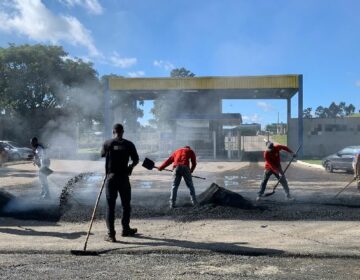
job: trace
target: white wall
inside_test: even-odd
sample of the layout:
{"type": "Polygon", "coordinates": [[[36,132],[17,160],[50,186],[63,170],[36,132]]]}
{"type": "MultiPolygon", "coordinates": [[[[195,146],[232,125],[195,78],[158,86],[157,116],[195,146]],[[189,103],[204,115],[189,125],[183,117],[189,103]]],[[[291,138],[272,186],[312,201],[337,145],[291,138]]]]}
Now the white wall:
{"type": "MultiPolygon", "coordinates": [[[[322,119],[318,118],[310,119],[304,119],[304,138],[303,153],[304,157],[323,157],[333,153],[347,146],[356,145],[360,145],[360,118],[354,118],[344,118],[322,119]]],[[[298,123],[298,119],[291,119],[289,127],[288,138],[288,144],[291,149],[296,149],[298,145],[298,130],[297,132],[298,123]]]]}

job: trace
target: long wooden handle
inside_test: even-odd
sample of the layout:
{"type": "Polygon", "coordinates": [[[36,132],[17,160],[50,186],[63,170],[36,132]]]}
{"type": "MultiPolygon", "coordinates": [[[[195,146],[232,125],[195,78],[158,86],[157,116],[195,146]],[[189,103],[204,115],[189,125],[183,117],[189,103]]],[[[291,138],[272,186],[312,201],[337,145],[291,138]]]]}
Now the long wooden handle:
{"type": "MultiPolygon", "coordinates": [[[[273,193],[285,175],[285,173],[293,161],[295,157],[293,156],[289,162],[284,170],[282,175],[279,178],[276,184],[273,188],[273,193]]],[[[296,156],[299,151],[302,145],[299,145],[299,146],[296,152],[295,153],[296,156]]]]}
{"type": "Polygon", "coordinates": [[[348,187],[357,179],[355,178],[353,178],[342,190],[337,193],[334,197],[335,198],[341,193],[348,187]]]}
{"type": "Polygon", "coordinates": [[[95,216],[96,211],[99,203],[100,199],[105,183],[107,177],[106,175],[104,179],[98,195],[97,198],[93,211],[89,227],[86,238],[84,245],[84,249],[82,250],[86,251],[87,245],[88,240],[89,238],[93,223],[95,216]]]}
{"type": "MultiPolygon", "coordinates": [[[[205,180],[206,180],[206,178],[198,176],[192,175],[190,175],[194,178],[200,179],[205,180]]],[[[169,172],[173,172],[173,170],[166,169],[162,169],[169,172]]],[[[158,169],[158,167],[154,166],[154,167],[158,169]]]]}

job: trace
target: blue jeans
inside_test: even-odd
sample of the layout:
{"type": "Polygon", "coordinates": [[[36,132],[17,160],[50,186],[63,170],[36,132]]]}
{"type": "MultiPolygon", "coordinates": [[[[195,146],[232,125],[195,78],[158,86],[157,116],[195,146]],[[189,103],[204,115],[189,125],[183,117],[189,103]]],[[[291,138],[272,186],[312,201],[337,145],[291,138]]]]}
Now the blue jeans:
{"type": "Polygon", "coordinates": [[[280,177],[281,176],[282,176],[280,182],[287,196],[290,196],[289,187],[288,188],[288,183],[285,176],[280,174],[280,175],[273,172],[271,171],[273,170],[265,170],[263,180],[260,187],[260,191],[258,192],[258,196],[262,196],[264,194],[266,187],[268,181],[271,175],[274,175],[279,181],[280,177]]]}
{"type": "Polygon", "coordinates": [[[190,191],[191,200],[193,204],[197,204],[197,201],[195,193],[195,189],[193,183],[191,174],[190,169],[188,166],[182,165],[180,165],[175,168],[174,173],[174,178],[172,187],[171,191],[170,202],[171,205],[175,205],[176,201],[178,188],[180,184],[182,178],[184,178],[186,184],[190,191]]]}

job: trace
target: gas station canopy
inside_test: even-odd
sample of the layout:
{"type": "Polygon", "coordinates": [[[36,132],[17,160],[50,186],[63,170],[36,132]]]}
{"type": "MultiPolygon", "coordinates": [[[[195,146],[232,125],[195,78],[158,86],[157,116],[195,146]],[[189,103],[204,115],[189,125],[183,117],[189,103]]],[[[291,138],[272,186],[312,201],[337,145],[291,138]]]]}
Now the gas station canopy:
{"type": "MultiPolygon", "coordinates": [[[[298,144],[302,147],[303,141],[303,75],[291,74],[289,75],[246,76],[218,77],[196,77],[174,78],[170,77],[152,78],[125,78],[109,76],[105,88],[104,94],[105,114],[105,135],[111,135],[110,116],[110,92],[130,96],[135,100],[154,100],[161,96],[172,94],[188,94],[193,98],[197,98],[196,95],[199,94],[199,98],[210,100],[235,99],[282,99],[287,101],[287,123],[290,124],[291,114],[291,101],[293,96],[297,93],[298,119],[298,144]]],[[[300,158],[302,154],[302,148],[299,151],[300,158]]]]}
{"type": "Polygon", "coordinates": [[[245,76],[223,77],[197,77],[175,78],[164,77],[162,78],[131,78],[109,77],[109,90],[130,93],[140,99],[147,100],[155,99],[159,95],[169,92],[186,93],[205,93],[209,94],[220,95],[222,99],[290,99],[298,92],[299,86],[299,75],[273,75],[269,76],[245,76]]]}

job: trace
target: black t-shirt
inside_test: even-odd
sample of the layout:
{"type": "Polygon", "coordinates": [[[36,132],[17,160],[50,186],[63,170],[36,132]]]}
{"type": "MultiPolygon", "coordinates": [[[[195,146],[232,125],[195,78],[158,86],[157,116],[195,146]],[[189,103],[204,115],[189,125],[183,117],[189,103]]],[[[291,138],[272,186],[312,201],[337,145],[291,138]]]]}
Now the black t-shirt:
{"type": "Polygon", "coordinates": [[[106,162],[105,166],[106,174],[113,173],[123,175],[128,175],[128,167],[129,159],[131,159],[133,166],[137,165],[139,161],[139,157],[136,150],[135,146],[132,142],[125,139],[114,138],[109,140],[105,141],[101,152],[101,156],[106,158],[106,162]]]}

